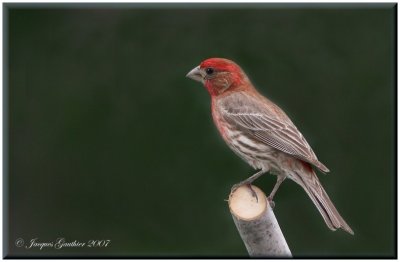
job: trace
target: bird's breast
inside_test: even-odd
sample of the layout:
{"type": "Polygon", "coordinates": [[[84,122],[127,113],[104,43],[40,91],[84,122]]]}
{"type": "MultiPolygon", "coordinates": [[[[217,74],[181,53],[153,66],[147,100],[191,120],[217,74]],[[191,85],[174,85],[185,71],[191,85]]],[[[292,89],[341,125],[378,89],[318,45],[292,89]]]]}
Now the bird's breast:
{"type": "Polygon", "coordinates": [[[212,100],[211,108],[212,116],[214,123],[218,130],[221,135],[226,142],[229,142],[229,138],[231,137],[231,130],[229,124],[223,118],[221,114],[216,106],[216,102],[212,100]]]}

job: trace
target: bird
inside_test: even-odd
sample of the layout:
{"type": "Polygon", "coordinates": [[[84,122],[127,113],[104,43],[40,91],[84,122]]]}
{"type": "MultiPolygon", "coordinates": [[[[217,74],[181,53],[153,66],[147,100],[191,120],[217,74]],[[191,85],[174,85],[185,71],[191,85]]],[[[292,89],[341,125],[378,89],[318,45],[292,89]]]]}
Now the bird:
{"type": "Polygon", "coordinates": [[[273,198],[281,184],[288,177],[303,188],[319,211],[329,229],[333,231],[341,229],[353,235],[353,231],[339,213],[321,184],[314,170],[314,167],[323,173],[329,172],[328,168],[318,160],[311,147],[292,121],[282,109],[259,92],[239,65],[229,59],[221,58],[208,58],[190,71],[186,76],[191,79],[202,83],[211,97],[211,112],[213,121],[223,139],[232,151],[257,171],[255,174],[235,185],[232,190],[242,185],[247,185],[251,188],[251,184],[258,178],[268,172],[277,176],[277,181],[267,199],[273,203],[273,198]]]}

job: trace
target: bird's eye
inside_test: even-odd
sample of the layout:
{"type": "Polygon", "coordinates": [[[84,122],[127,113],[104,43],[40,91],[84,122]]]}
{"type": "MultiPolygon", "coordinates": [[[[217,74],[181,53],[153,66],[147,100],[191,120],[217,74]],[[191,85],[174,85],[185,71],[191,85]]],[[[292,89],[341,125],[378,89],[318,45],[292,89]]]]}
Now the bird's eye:
{"type": "Polygon", "coordinates": [[[209,75],[213,74],[214,70],[215,69],[208,67],[210,68],[206,68],[206,70],[205,70],[207,74],[208,75],[209,75]]]}

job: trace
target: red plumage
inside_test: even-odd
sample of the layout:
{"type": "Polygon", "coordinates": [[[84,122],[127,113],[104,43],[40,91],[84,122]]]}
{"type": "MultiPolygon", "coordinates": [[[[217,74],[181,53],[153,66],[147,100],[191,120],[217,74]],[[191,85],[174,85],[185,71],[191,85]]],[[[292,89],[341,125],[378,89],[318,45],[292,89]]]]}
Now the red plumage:
{"type": "Polygon", "coordinates": [[[221,135],[229,147],[240,157],[255,169],[261,169],[256,174],[240,183],[251,183],[264,173],[269,172],[277,175],[278,179],[276,184],[269,197],[271,201],[282,181],[287,177],[299,184],[307,193],[320,212],[329,228],[333,230],[340,228],[352,234],[354,233],[335,208],[319,181],[311,165],[316,167],[323,172],[330,172],[317,158],[311,147],[290,119],[280,108],[257,91],[241,68],[235,63],[229,60],[220,58],[211,58],[204,61],[190,72],[187,76],[204,84],[211,97],[212,117],[221,135]]]}

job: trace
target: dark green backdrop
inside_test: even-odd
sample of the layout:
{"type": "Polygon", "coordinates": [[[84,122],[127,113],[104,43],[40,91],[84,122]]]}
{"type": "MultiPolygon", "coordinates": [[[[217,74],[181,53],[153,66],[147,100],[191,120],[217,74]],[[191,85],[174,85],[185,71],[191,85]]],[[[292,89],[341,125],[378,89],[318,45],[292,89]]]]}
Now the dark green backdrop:
{"type": "MultiPolygon", "coordinates": [[[[305,136],[322,162],[332,171],[329,175],[320,175],[321,181],[340,212],[354,230],[355,237],[341,231],[331,232],[305,193],[294,182],[286,181],[275,197],[275,213],[294,256],[393,256],[395,252],[395,110],[395,10],[394,5],[194,5],[138,5],[102,6],[8,5],[5,12],[5,116],[5,190],[5,254],[12,256],[80,255],[145,256],[246,256],[247,252],[236,230],[225,201],[232,185],[255,172],[230,151],[219,136],[211,120],[209,95],[200,84],[185,78],[187,72],[208,57],[227,57],[240,64],[263,94],[267,95],[285,110],[305,136]],[[93,239],[111,239],[111,245],[106,248],[29,249],[16,247],[15,241],[21,237],[26,243],[35,238],[40,242],[51,242],[61,237],[84,242],[93,239]]],[[[268,174],[255,183],[269,193],[276,179],[268,174]]]]}

